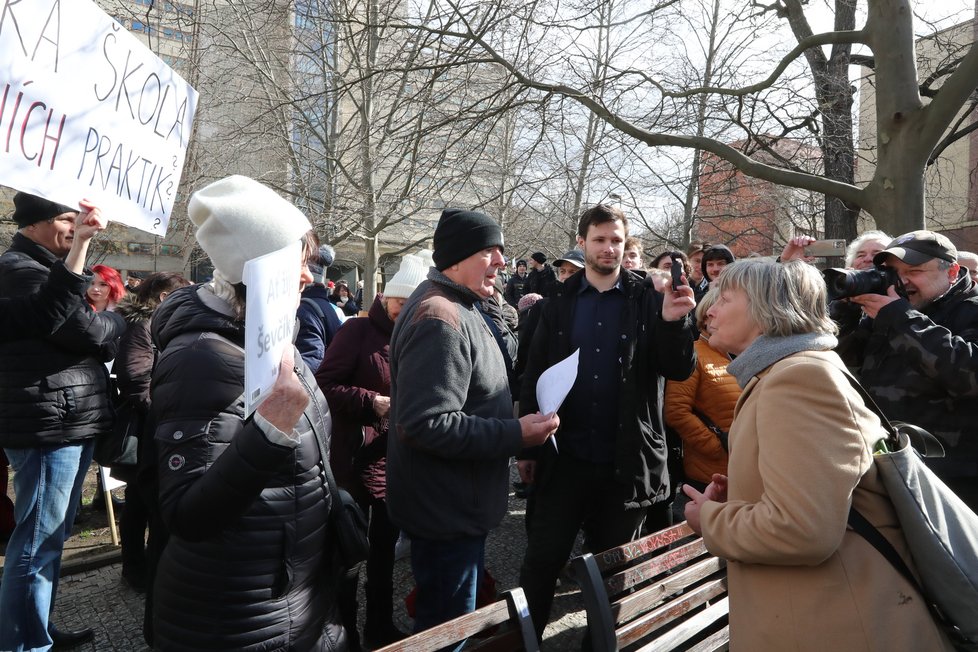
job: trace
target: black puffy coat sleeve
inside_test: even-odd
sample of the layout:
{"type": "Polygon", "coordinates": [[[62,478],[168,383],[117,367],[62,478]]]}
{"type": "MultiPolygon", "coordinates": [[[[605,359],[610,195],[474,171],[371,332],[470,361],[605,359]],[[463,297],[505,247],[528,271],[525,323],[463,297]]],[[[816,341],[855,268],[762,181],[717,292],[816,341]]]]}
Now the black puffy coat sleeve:
{"type": "Polygon", "coordinates": [[[169,347],[156,364],[152,394],[152,413],[156,424],[155,441],[158,453],[159,495],[161,513],[170,532],[188,541],[200,541],[216,535],[238,520],[256,500],[277,471],[291,460],[294,448],[271,444],[251,418],[243,419],[243,397],[244,359],[221,350],[231,344],[202,338],[190,345],[169,347]]]}
{"type": "Polygon", "coordinates": [[[85,301],[85,292],[91,280],[91,275],[77,275],[70,272],[60,260],[53,266],[47,279],[32,293],[24,296],[0,299],[0,342],[49,335],[58,329],[70,315],[81,307],[85,301]]]}

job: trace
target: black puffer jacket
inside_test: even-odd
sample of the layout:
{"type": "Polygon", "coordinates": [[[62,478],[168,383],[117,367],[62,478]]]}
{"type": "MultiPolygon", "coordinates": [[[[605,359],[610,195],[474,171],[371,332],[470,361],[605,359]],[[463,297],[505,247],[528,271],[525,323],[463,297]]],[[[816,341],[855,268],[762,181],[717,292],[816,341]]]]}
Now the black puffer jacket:
{"type": "Polygon", "coordinates": [[[301,376],[311,395],[310,404],[296,429],[301,437],[296,448],[271,443],[251,418],[243,419],[244,324],[206,306],[200,297],[210,290],[197,286],[178,290],[159,307],[152,321],[153,337],[160,354],[153,376],[152,405],[159,464],[160,510],[171,535],[158,566],[154,588],[154,646],[160,650],[296,650],[345,650],[346,640],[335,606],[326,520],[331,503],[316,437],[323,437],[328,447],[330,417],[327,404],[308,368],[300,362],[301,376]]]}
{"type": "MultiPolygon", "coordinates": [[[[111,428],[113,416],[108,393],[108,375],[104,362],[114,357],[116,340],[125,330],[124,320],[114,313],[93,311],[83,303],[53,335],[0,344],[0,446],[11,448],[24,448],[83,441],[111,428]]],[[[14,236],[10,249],[0,257],[0,296],[10,297],[30,295],[48,279],[51,269],[59,259],[50,252],[19,233],[14,236]]]]}

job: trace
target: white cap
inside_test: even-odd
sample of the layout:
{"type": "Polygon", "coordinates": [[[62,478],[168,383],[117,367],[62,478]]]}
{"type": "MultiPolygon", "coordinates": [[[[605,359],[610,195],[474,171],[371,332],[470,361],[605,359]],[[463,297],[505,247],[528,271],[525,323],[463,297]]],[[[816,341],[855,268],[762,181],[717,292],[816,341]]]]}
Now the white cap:
{"type": "Polygon", "coordinates": [[[386,285],[383,293],[385,297],[408,298],[419,284],[425,279],[427,271],[423,258],[419,255],[407,254],[402,257],[399,269],[386,285]]]}
{"type": "Polygon", "coordinates": [[[194,193],[188,203],[188,215],[197,228],[196,239],[225,279],[232,283],[242,282],[244,262],[281,249],[298,240],[313,227],[300,210],[266,186],[248,177],[233,175],[212,183],[194,193]]]}

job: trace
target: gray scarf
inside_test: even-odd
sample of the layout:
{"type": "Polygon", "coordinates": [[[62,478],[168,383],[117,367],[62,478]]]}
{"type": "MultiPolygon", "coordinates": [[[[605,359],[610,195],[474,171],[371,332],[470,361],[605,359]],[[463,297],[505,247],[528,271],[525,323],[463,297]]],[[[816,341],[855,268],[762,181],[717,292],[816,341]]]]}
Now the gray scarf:
{"type": "Polygon", "coordinates": [[[835,349],[838,342],[835,336],[827,334],[807,333],[781,337],[769,337],[762,335],[755,339],[748,348],[728,365],[727,372],[736,377],[739,387],[744,388],[751,379],[768,367],[788,356],[804,351],[823,351],[835,349]]]}

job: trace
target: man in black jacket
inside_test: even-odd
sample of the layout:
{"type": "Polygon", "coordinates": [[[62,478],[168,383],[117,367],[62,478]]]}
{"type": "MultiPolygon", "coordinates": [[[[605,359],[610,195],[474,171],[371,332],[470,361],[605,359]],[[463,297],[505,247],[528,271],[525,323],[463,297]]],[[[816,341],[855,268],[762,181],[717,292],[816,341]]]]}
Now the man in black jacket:
{"type": "Polygon", "coordinates": [[[390,345],[391,403],[386,475],[388,508],[391,520],[411,538],[411,566],[418,589],[414,629],[418,632],[474,610],[477,590],[484,565],[485,542],[488,532],[499,524],[506,511],[509,459],[524,446],[541,444],[558,425],[556,417],[529,413],[520,420],[513,418],[506,366],[498,344],[477,304],[494,293],[496,275],[503,266],[503,233],[494,219],[474,211],[445,209],[434,232],[434,268],[407,301],[395,325],[390,345]]]}
{"type": "Polygon", "coordinates": [[[518,306],[519,301],[527,292],[528,277],[527,272],[527,264],[526,260],[521,259],[516,262],[516,272],[506,283],[504,294],[504,298],[509,304],[515,308],[518,306]]]}
{"type": "Polygon", "coordinates": [[[518,464],[522,481],[534,484],[535,502],[529,521],[528,542],[520,577],[539,639],[548,621],[556,579],[567,560],[579,530],[583,527],[590,546],[595,552],[627,542],[639,534],[646,513],[652,510],[656,529],[668,524],[669,477],[666,468],[666,446],[661,419],[661,377],[680,381],[689,377],[695,363],[693,328],[687,316],[694,307],[693,292],[688,285],[659,294],[642,276],[621,267],[628,222],[620,209],[599,204],[583,213],[578,228],[578,245],[584,251],[585,269],[562,284],[543,308],[532,343],[520,401],[521,414],[537,412],[536,383],[543,371],[579,349],[577,380],[559,411],[561,426],[552,442],[524,451],[518,464]]]}
{"type": "MultiPolygon", "coordinates": [[[[0,650],[17,650],[76,644],[92,637],[91,628],[73,632],[60,632],[48,621],[57,585],[64,539],[70,534],[85,475],[91,460],[94,436],[109,429],[112,419],[108,390],[108,373],[103,363],[113,357],[115,340],[126,330],[123,318],[111,312],[94,312],[83,302],[52,335],[0,344],[0,441],[15,473],[16,514],[22,515],[8,543],[0,594],[0,650]]],[[[79,210],[20,192],[15,197],[14,221],[20,226],[7,252],[0,256],[0,297],[28,296],[48,280],[53,268],[71,251],[79,210]]],[[[96,207],[83,202],[84,213],[97,213],[96,207]]]]}
{"type": "Polygon", "coordinates": [[[554,270],[551,266],[546,264],[547,259],[545,254],[539,251],[533,253],[530,258],[530,263],[531,269],[528,275],[525,287],[525,294],[535,293],[540,295],[545,298],[549,297],[554,289],[557,283],[556,275],[554,270]]]}
{"type": "Polygon", "coordinates": [[[891,285],[884,294],[865,294],[851,298],[866,313],[858,324],[843,324],[838,351],[848,365],[856,367],[862,383],[889,419],[908,422],[927,429],[941,441],[947,452],[943,459],[927,459],[928,465],[973,509],[978,509],[978,440],[975,436],[978,409],[978,287],[956,262],[957,250],[947,237],[930,231],[915,231],[898,237],[874,257],[874,264],[894,269],[902,282],[905,298],[891,285]]]}

